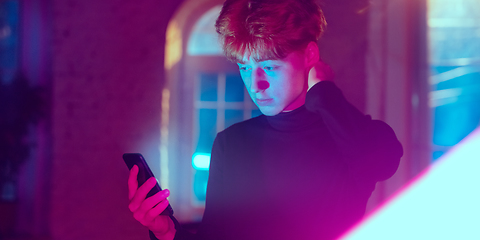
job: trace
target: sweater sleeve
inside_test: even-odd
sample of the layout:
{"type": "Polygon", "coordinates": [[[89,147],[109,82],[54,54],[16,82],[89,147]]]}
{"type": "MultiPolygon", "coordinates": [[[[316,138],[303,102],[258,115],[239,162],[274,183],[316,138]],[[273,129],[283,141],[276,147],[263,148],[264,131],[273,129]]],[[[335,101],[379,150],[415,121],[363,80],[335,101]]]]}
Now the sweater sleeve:
{"type": "Polygon", "coordinates": [[[390,178],[397,170],[403,151],[402,145],[398,140],[392,128],[382,121],[376,120],[372,120],[370,116],[362,113],[347,101],[338,87],[332,81],[322,81],[313,86],[308,92],[305,105],[307,109],[320,115],[345,159],[356,176],[362,178],[367,178],[374,181],[381,181],[390,178]]]}

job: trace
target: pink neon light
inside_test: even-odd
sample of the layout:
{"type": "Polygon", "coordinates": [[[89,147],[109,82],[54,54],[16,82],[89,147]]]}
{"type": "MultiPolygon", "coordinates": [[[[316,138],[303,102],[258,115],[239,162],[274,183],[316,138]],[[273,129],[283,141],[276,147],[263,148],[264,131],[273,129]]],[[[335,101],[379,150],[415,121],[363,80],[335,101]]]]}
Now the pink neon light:
{"type": "Polygon", "coordinates": [[[349,240],[366,239],[372,240],[377,239],[468,239],[480,239],[480,182],[480,127],[471,134],[429,168],[424,171],[373,213],[339,239],[349,240]]]}

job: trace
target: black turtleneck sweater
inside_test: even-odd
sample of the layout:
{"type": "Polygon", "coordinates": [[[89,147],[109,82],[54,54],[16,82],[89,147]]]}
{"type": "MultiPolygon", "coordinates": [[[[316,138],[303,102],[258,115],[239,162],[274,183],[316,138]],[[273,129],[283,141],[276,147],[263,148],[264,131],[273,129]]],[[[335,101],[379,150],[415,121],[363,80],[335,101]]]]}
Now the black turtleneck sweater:
{"type": "Polygon", "coordinates": [[[308,92],[305,105],[295,110],[269,117],[264,115],[235,124],[218,134],[213,146],[204,218],[196,235],[187,237],[180,229],[175,239],[243,240],[322,239],[333,239],[349,228],[364,215],[367,201],[377,182],[391,177],[397,169],[402,152],[402,147],[391,128],[383,122],[371,119],[361,113],[345,100],[341,92],[332,82],[324,81],[313,86],[308,92]]]}

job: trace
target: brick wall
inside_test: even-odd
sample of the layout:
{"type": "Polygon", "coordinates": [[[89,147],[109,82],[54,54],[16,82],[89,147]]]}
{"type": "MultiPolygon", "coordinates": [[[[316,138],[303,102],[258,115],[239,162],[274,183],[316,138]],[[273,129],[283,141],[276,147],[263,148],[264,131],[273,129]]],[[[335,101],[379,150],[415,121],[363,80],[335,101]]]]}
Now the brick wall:
{"type": "Polygon", "coordinates": [[[54,240],[137,239],[147,239],[148,232],[134,220],[127,208],[128,203],[126,182],[128,172],[121,158],[123,152],[142,152],[148,160],[153,161],[159,158],[158,148],[160,133],[161,90],[163,85],[163,57],[165,33],[168,18],[174,7],[168,4],[172,1],[146,0],[135,1],[115,0],[86,1],[82,0],[53,0],[53,54],[53,149],[51,209],[51,232],[54,240]]]}

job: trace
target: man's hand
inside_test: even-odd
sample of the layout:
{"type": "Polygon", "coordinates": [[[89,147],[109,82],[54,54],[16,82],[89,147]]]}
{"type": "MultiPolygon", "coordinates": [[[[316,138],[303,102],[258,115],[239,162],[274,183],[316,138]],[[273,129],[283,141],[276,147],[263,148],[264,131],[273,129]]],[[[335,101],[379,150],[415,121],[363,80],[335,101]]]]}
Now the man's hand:
{"type": "Polygon", "coordinates": [[[308,79],[308,85],[309,89],[319,82],[328,80],[329,81],[333,81],[334,77],[334,73],[330,66],[326,64],[322,61],[320,60],[310,69],[308,79]]]}
{"type": "Polygon", "coordinates": [[[129,198],[130,202],[128,207],[133,214],[134,218],[153,232],[158,239],[163,240],[170,240],[174,238],[176,230],[173,222],[169,216],[165,215],[160,215],[167,207],[169,203],[167,199],[170,193],[167,189],[161,191],[150,197],[145,199],[148,193],[156,184],[156,179],[152,177],[145,182],[142,186],[138,187],[137,175],[139,170],[138,166],[134,165],[129,174],[128,182],[129,198]]]}

